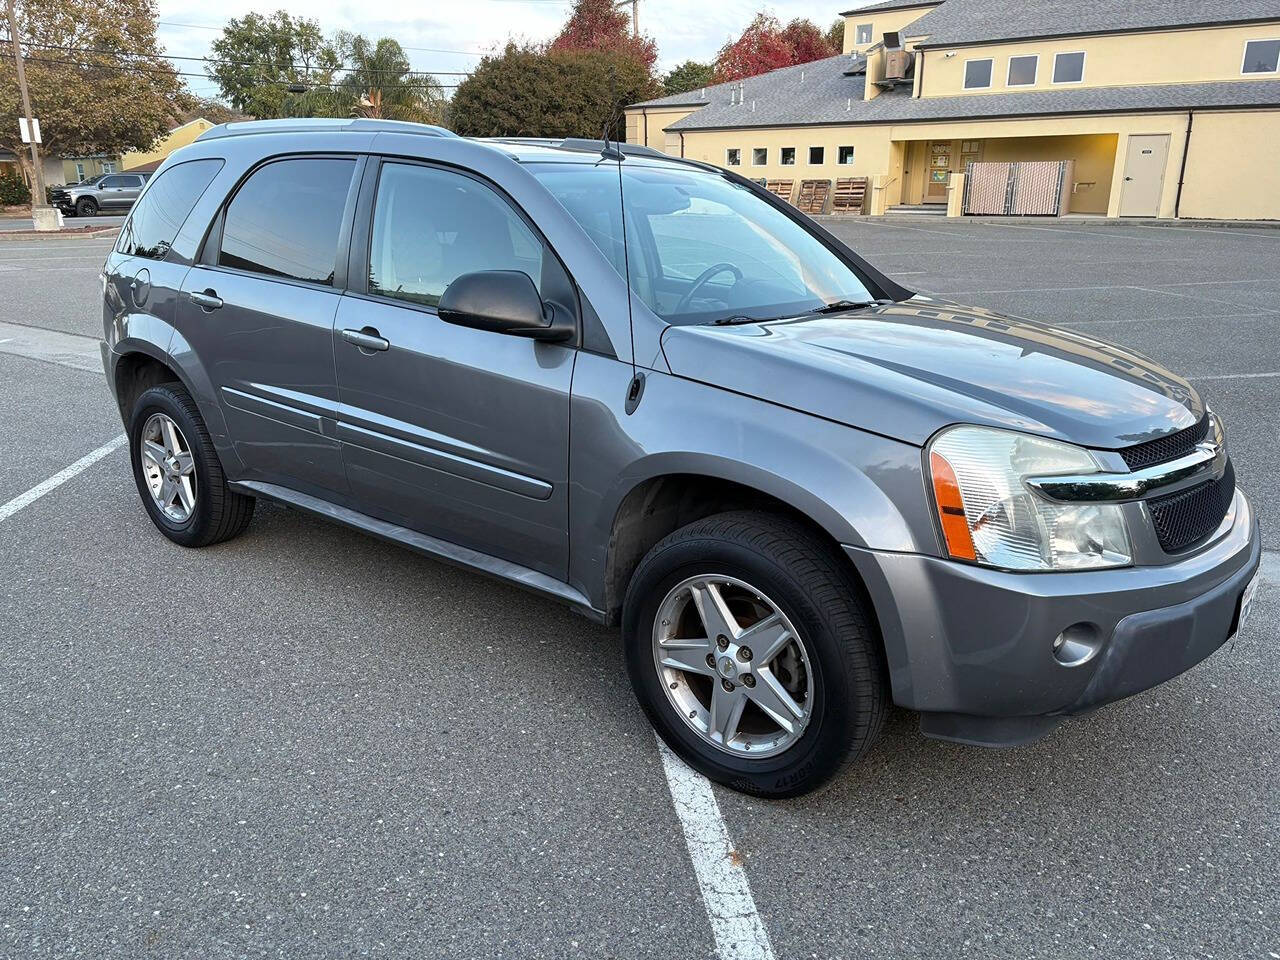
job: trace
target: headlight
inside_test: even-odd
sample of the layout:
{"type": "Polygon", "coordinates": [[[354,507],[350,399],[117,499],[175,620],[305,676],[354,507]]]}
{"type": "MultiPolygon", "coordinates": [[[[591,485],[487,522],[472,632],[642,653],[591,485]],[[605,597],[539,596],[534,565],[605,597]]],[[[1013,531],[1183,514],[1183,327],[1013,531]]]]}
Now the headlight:
{"type": "Polygon", "coordinates": [[[936,506],[947,550],[952,557],[1012,570],[1077,570],[1129,565],[1132,550],[1119,504],[1059,504],[1037,497],[1024,482],[1025,477],[1100,472],[1100,467],[1086,450],[1069,444],[999,429],[962,426],[945,430],[934,438],[927,451],[936,506]]]}

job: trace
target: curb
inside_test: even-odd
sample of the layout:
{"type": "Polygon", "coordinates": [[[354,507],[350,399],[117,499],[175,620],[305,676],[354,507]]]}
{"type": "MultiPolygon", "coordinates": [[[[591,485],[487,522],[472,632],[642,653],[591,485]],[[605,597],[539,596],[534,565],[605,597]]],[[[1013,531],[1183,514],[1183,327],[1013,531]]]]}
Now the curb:
{"type": "Polygon", "coordinates": [[[813,218],[823,223],[859,222],[876,223],[955,224],[1016,225],[1024,223],[1041,224],[1124,227],[1138,226],[1177,228],[1280,230],[1280,220],[1236,220],[1125,218],[1031,216],[1021,217],[984,217],[980,216],[948,217],[939,215],[919,214],[896,215],[886,214],[877,217],[868,215],[855,216],[823,214],[813,218]]]}
{"type": "Polygon", "coordinates": [[[7,240],[24,241],[59,238],[76,237],[94,238],[118,233],[120,226],[94,228],[65,228],[55,231],[18,230],[10,231],[0,231],[0,242],[7,240]]]}

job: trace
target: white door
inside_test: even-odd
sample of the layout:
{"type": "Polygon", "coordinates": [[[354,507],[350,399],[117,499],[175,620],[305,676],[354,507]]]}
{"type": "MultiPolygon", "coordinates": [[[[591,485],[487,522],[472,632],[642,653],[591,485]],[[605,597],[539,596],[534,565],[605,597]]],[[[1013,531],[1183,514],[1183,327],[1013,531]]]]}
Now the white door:
{"type": "Polygon", "coordinates": [[[1119,213],[1121,217],[1158,217],[1170,141],[1169,134],[1156,135],[1132,135],[1128,137],[1119,213]]]}

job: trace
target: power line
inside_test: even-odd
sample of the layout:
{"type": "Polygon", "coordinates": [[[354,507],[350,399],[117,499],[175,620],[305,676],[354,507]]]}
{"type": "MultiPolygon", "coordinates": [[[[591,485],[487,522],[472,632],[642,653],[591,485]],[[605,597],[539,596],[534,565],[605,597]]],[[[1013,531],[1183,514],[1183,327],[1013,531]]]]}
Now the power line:
{"type": "MultiPolygon", "coordinates": [[[[374,73],[388,73],[389,69],[338,65],[331,68],[324,65],[313,65],[289,61],[240,61],[222,58],[183,56],[106,48],[82,47],[24,42],[23,46],[61,52],[110,55],[199,62],[210,64],[269,68],[273,69],[328,70],[349,72],[362,71],[374,73]]],[[[470,71],[411,70],[406,72],[438,76],[470,76],[470,71]]]]}

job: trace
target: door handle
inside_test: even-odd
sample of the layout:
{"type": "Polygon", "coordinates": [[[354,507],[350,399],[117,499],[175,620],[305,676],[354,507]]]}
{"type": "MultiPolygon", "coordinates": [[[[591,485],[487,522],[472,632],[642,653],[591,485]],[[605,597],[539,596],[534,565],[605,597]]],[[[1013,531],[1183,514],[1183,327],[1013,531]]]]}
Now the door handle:
{"type": "Polygon", "coordinates": [[[207,311],[217,309],[223,306],[223,300],[217,296],[215,291],[209,289],[202,292],[190,292],[189,297],[192,302],[198,305],[207,311]]]}
{"type": "Polygon", "coordinates": [[[1134,179],[1130,176],[1125,176],[1123,181],[1130,182],[1134,179]]]}
{"type": "Polygon", "coordinates": [[[341,330],[342,338],[347,342],[357,346],[363,351],[369,352],[376,351],[388,351],[390,344],[388,340],[380,336],[376,328],[366,327],[360,330],[346,329],[341,330]]]}

